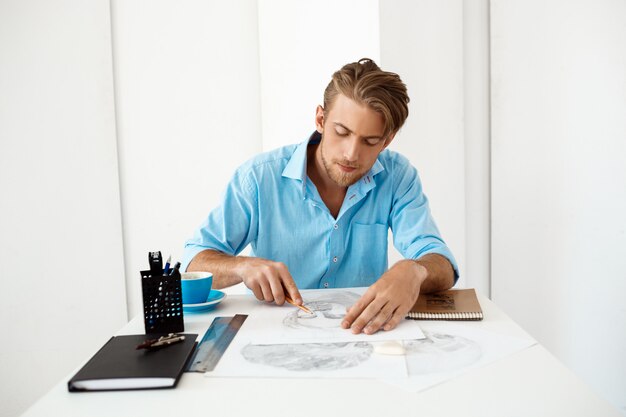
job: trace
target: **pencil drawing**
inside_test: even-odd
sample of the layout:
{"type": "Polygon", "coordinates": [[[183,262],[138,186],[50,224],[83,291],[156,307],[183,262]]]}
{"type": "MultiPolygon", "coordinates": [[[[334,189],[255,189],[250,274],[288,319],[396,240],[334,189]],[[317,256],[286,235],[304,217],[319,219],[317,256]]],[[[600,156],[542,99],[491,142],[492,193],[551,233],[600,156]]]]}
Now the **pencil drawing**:
{"type": "Polygon", "coordinates": [[[306,301],[305,306],[309,308],[314,314],[310,314],[298,309],[291,312],[284,318],[283,323],[286,326],[293,329],[301,329],[305,328],[312,329],[321,329],[340,328],[341,320],[345,317],[347,308],[351,306],[360,298],[358,294],[347,291],[333,291],[335,292],[321,293],[314,298],[306,301]]]}
{"type": "Polygon", "coordinates": [[[248,344],[241,351],[242,356],[249,362],[301,372],[306,371],[331,371],[354,367],[369,359],[373,351],[373,346],[367,342],[348,342],[344,343],[316,343],[269,345],[262,345],[248,344]]]}
{"type": "Polygon", "coordinates": [[[478,361],[482,355],[482,350],[480,345],[474,341],[460,336],[435,332],[423,331],[427,338],[416,340],[408,340],[404,342],[407,359],[407,367],[410,375],[419,375],[460,369],[470,365],[478,361]]]}

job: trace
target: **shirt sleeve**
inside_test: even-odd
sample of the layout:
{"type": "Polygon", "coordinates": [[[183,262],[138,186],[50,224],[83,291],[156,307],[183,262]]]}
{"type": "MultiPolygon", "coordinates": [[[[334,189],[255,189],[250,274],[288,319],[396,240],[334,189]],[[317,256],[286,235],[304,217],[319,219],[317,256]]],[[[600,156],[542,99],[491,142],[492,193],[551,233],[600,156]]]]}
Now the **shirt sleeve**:
{"type": "Polygon", "coordinates": [[[199,252],[210,249],[234,256],[238,254],[256,237],[258,229],[257,190],[250,179],[250,173],[246,173],[240,168],[234,175],[223,194],[220,204],[210,212],[207,218],[196,231],[191,239],[186,242],[181,263],[181,271],[185,271],[192,260],[199,252]]]}
{"type": "Polygon", "coordinates": [[[422,189],[422,185],[416,169],[403,157],[398,156],[393,169],[394,194],[389,221],[393,234],[394,247],[407,259],[418,259],[426,254],[433,253],[440,254],[449,260],[454,270],[455,285],[459,277],[458,266],[453,254],[442,238],[430,211],[428,200],[422,189]]]}

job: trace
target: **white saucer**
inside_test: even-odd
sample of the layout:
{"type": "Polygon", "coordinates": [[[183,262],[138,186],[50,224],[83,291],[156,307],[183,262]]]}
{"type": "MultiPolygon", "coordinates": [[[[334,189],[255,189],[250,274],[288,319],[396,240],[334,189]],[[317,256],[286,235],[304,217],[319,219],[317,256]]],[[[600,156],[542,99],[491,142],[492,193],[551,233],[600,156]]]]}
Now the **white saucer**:
{"type": "Polygon", "coordinates": [[[183,304],[183,312],[196,312],[205,311],[209,310],[213,308],[225,298],[226,294],[223,292],[216,290],[211,290],[207,301],[203,303],[191,304],[183,304]]]}

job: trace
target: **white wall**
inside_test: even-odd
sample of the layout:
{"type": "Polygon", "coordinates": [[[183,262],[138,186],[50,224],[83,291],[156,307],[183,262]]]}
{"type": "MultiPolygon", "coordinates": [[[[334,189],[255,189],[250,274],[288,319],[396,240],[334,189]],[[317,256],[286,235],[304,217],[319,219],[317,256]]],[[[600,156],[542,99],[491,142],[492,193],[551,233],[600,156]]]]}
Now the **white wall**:
{"type": "Polygon", "coordinates": [[[378,0],[321,0],[312,2],[285,0],[259,0],[259,39],[262,104],[263,149],[268,150],[281,146],[304,141],[315,129],[314,118],[317,105],[323,104],[323,93],[333,73],[347,63],[366,57],[379,61],[379,31],[378,0]]]}
{"type": "Polygon", "coordinates": [[[418,169],[436,221],[444,238],[452,250],[460,266],[461,277],[458,286],[467,286],[465,274],[465,163],[463,121],[463,4],[461,0],[433,0],[419,1],[380,1],[381,41],[381,67],[400,74],[407,86],[411,100],[409,118],[390,148],[406,155],[418,169]]]}
{"type": "Polygon", "coordinates": [[[112,4],[116,90],[123,218],[129,317],[141,313],[142,303],[139,271],[147,267],[147,251],[161,250],[164,257],[172,255],[173,261],[181,259],[184,243],[217,202],[235,167],[262,149],[259,83],[259,63],[256,1],[193,1],[179,2],[143,0],[113,0],[112,4]]]}
{"type": "Polygon", "coordinates": [[[16,416],[96,350],[125,322],[125,296],[113,94],[109,4],[106,0],[86,2],[5,0],[0,3],[0,196],[0,253],[2,340],[0,351],[0,416],[16,416]]]}
{"type": "Polygon", "coordinates": [[[491,10],[492,42],[493,228],[493,300],[569,367],[626,414],[626,311],[624,304],[626,285],[626,2],[605,0],[553,1],[535,1],[493,0],[491,10]]]}
{"type": "Polygon", "coordinates": [[[490,245],[491,215],[490,185],[491,179],[490,150],[490,87],[489,26],[489,0],[463,1],[463,41],[464,101],[463,118],[464,122],[465,212],[465,266],[466,285],[488,296],[491,294],[491,249],[490,245]]]}

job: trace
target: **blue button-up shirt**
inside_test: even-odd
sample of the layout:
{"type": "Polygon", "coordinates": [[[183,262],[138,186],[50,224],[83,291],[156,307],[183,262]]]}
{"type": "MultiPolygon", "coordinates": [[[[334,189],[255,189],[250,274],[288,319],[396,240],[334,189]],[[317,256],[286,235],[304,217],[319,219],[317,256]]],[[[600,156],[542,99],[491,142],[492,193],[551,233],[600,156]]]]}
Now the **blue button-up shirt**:
{"type": "Polygon", "coordinates": [[[186,244],[181,269],[185,270],[195,255],[206,249],[212,249],[231,255],[237,255],[250,243],[252,250],[251,255],[285,263],[299,288],[360,287],[371,286],[388,268],[388,230],[392,229],[394,245],[405,258],[416,259],[428,253],[441,254],[451,262],[458,278],[457,264],[451,252],[442,239],[433,219],[416,170],[401,154],[388,150],[381,152],[373,166],[359,181],[349,187],[342,206],[336,219],[332,216],[306,172],[307,145],[319,140],[319,134],[314,134],[311,139],[300,144],[287,146],[259,155],[238,168],[228,185],[220,205],[211,212],[206,220],[186,244]]]}

